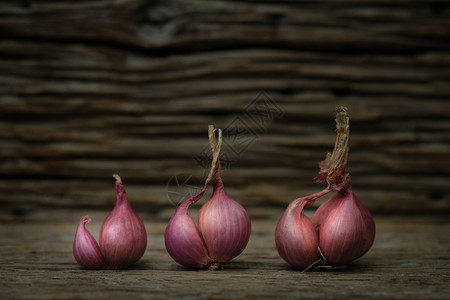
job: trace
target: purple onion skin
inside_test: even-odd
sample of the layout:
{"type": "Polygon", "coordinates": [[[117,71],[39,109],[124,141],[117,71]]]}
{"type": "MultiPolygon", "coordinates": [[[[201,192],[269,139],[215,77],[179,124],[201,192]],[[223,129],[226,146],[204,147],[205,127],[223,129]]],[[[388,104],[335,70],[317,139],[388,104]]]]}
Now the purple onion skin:
{"type": "Polygon", "coordinates": [[[211,260],[201,235],[196,225],[190,216],[188,215],[187,210],[192,203],[188,201],[185,201],[179,206],[167,225],[165,232],[165,245],[169,254],[175,261],[184,266],[190,268],[196,268],[200,269],[208,266],[211,260]]]}
{"type": "Polygon", "coordinates": [[[212,261],[222,263],[227,262],[239,255],[245,248],[249,239],[251,231],[251,221],[244,207],[227,195],[221,178],[217,176],[214,180],[214,189],[210,200],[201,207],[198,218],[200,230],[212,261]]]}
{"type": "Polygon", "coordinates": [[[330,189],[326,189],[322,191],[308,196],[299,198],[290,203],[280,219],[275,230],[275,241],[278,252],[282,258],[292,266],[296,268],[307,269],[320,261],[318,233],[312,222],[301,210],[312,206],[315,200],[327,194],[330,189]]]}
{"type": "Polygon", "coordinates": [[[337,266],[341,266],[346,265],[365,254],[371,247],[374,241],[375,235],[375,223],[369,211],[354,194],[351,187],[349,186],[340,191],[330,199],[321,205],[317,210],[312,221],[319,231],[319,243],[321,251],[326,260],[326,265],[337,266]]]}
{"type": "Polygon", "coordinates": [[[117,200],[114,208],[104,221],[101,228],[99,242],[101,252],[105,260],[108,269],[123,269],[128,267],[139,260],[143,255],[146,249],[147,243],[147,235],[145,227],[142,221],[132,208],[127,198],[125,190],[121,182],[116,182],[116,186],[117,200]]]}
{"type": "Polygon", "coordinates": [[[99,245],[93,236],[87,231],[84,224],[92,221],[87,215],[81,218],[77,228],[73,245],[73,254],[78,264],[87,269],[105,269],[106,263],[100,251],[99,245]]]}
{"type": "Polygon", "coordinates": [[[294,200],[288,207],[282,216],[277,225],[275,232],[275,239],[276,247],[280,256],[293,267],[298,268],[305,269],[319,261],[320,258],[318,248],[319,243],[317,232],[312,222],[306,215],[302,213],[303,205],[299,205],[294,200]]]}

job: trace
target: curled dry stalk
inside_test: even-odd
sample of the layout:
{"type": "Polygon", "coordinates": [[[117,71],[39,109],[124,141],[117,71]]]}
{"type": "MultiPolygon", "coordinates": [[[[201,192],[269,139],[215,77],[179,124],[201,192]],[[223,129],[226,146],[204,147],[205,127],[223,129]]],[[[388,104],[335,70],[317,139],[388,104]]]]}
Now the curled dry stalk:
{"type": "Polygon", "coordinates": [[[218,173],[220,165],[220,159],[219,161],[221,147],[222,143],[222,131],[219,127],[218,132],[218,140],[216,140],[216,136],[215,132],[214,125],[210,125],[209,124],[208,129],[209,140],[212,151],[213,158],[211,164],[211,168],[207,178],[206,177],[205,184],[205,189],[208,184],[214,177],[218,175],[218,173]]]}
{"type": "Polygon", "coordinates": [[[215,129],[213,125],[208,125],[208,131],[209,141],[212,151],[213,158],[211,164],[211,168],[207,177],[205,180],[204,186],[200,193],[193,197],[187,200],[179,205],[185,205],[189,206],[194,203],[195,203],[201,199],[206,191],[208,185],[211,180],[217,175],[219,171],[220,161],[219,159],[222,142],[222,133],[221,129],[218,129],[218,139],[216,139],[215,129]]]}
{"type": "Polygon", "coordinates": [[[335,110],[335,115],[337,135],[333,153],[327,153],[325,160],[319,163],[320,170],[318,175],[315,178],[317,182],[322,182],[326,179],[331,189],[336,190],[340,190],[349,182],[349,174],[345,172],[349,148],[348,143],[350,130],[349,129],[349,119],[346,108],[342,107],[337,107],[335,110]]]}

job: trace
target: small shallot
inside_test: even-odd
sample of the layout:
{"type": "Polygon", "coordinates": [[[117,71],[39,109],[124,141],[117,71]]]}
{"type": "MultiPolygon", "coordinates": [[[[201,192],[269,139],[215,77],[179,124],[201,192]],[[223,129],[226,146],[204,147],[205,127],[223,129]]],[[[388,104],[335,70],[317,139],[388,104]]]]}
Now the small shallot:
{"type": "Polygon", "coordinates": [[[117,200],[114,208],[106,218],[101,227],[99,245],[94,238],[85,228],[85,223],[89,223],[91,220],[88,216],[82,217],[77,228],[73,245],[73,253],[76,260],[81,266],[87,269],[123,269],[128,267],[138,261],[143,255],[146,249],[147,243],[147,234],[143,222],[132,208],[129,202],[124,188],[121,179],[118,175],[114,175],[116,188],[117,200]]]}

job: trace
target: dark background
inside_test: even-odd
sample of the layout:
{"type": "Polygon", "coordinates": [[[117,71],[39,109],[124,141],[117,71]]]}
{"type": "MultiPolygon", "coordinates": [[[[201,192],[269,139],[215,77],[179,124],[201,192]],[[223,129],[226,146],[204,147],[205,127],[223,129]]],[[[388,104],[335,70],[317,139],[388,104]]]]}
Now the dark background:
{"type": "Polygon", "coordinates": [[[133,207],[147,211],[172,210],[177,200],[168,196],[175,189],[174,176],[190,176],[200,186],[204,179],[208,123],[224,129],[224,182],[230,195],[247,207],[284,207],[295,198],[321,190],[325,186],[312,180],[318,170],[317,163],[333,148],[335,137],[334,108],[343,105],[349,109],[351,134],[348,170],[355,193],[372,212],[450,212],[449,170],[450,158],[450,4],[440,1],[297,1],[124,1],[13,1],[0,3],[0,202],[3,213],[19,216],[46,208],[110,209],[115,201],[113,173],[121,174],[133,207]]]}

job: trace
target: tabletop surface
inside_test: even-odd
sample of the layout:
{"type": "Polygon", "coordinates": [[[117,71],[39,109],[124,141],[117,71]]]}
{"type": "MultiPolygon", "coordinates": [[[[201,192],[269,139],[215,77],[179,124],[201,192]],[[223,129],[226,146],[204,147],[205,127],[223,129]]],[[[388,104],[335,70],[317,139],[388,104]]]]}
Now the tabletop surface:
{"type": "MultiPolygon", "coordinates": [[[[165,250],[163,232],[173,209],[168,209],[152,214],[141,214],[147,229],[149,241],[147,251],[137,264],[126,270],[87,271],[79,267],[72,255],[72,242],[79,217],[88,211],[50,209],[32,212],[22,215],[3,211],[0,215],[0,287],[2,299],[81,299],[199,298],[203,299],[258,298],[355,299],[359,298],[382,299],[449,299],[450,291],[450,250],[450,224],[448,215],[374,215],[378,232],[372,249],[364,256],[344,269],[301,272],[290,268],[278,255],[274,242],[274,229],[283,209],[277,207],[268,209],[255,208],[248,211],[252,219],[252,234],[247,247],[243,253],[219,271],[197,271],[185,269],[173,261],[165,250]]],[[[92,222],[86,227],[97,239],[100,226],[108,211],[90,211],[92,222]]]]}

